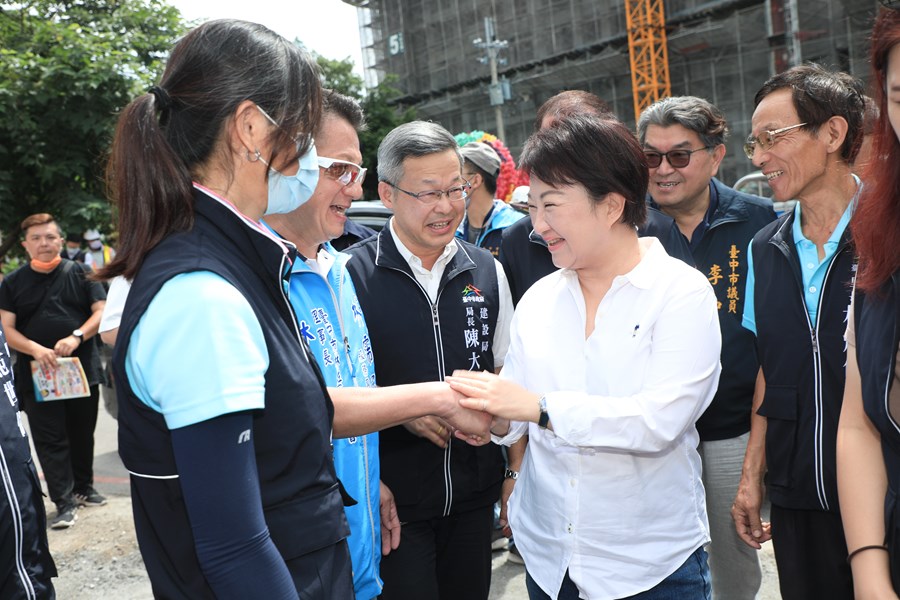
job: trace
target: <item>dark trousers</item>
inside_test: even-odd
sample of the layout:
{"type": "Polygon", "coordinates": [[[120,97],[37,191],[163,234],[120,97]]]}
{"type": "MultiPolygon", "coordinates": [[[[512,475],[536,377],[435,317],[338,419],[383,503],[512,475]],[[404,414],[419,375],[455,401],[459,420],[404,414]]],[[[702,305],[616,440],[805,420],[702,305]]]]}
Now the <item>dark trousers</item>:
{"type": "Polygon", "coordinates": [[[854,598],[851,570],[847,562],[847,548],[841,519],[838,514],[823,511],[787,509],[772,504],[771,511],[772,539],[779,579],[781,595],[784,600],[816,600],[824,598],[837,600],[854,598]]]}
{"type": "Polygon", "coordinates": [[[382,600],[487,600],[490,591],[491,569],[491,535],[494,506],[489,505],[468,512],[428,520],[402,523],[400,547],[381,559],[381,575],[384,582],[382,600]]]}
{"type": "Polygon", "coordinates": [[[28,401],[25,405],[34,444],[44,475],[50,498],[56,505],[70,501],[73,492],[84,492],[93,485],[94,434],[98,413],[99,385],[91,385],[89,397],[46,402],[28,401]]]}
{"type": "MultiPolygon", "coordinates": [[[[0,597],[5,600],[32,599],[46,600],[56,598],[51,578],[57,576],[57,571],[48,547],[46,527],[46,520],[41,489],[25,438],[17,440],[10,435],[0,447],[0,546],[0,597]],[[11,442],[21,442],[24,447],[24,452],[12,447],[11,442]],[[26,454],[28,460],[22,461],[21,454],[26,454]]],[[[2,424],[14,428],[18,425],[14,422],[2,424]]]]}
{"type": "Polygon", "coordinates": [[[355,599],[351,561],[348,545],[345,540],[297,558],[285,560],[301,600],[311,600],[327,598],[350,600],[355,599]]]}

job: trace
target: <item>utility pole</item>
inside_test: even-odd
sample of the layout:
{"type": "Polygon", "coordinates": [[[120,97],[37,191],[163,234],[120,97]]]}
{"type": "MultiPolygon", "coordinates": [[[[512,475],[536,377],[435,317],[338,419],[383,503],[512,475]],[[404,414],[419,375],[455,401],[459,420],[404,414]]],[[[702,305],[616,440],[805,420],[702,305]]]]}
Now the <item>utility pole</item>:
{"type": "Polygon", "coordinates": [[[496,40],[493,18],[487,16],[484,20],[485,36],[484,40],[477,38],[473,40],[473,45],[486,51],[486,55],[479,58],[479,62],[489,64],[491,76],[490,101],[495,110],[496,130],[497,135],[501,140],[505,139],[505,135],[502,111],[502,106],[509,96],[508,81],[500,82],[498,75],[498,64],[505,64],[506,60],[498,57],[500,51],[508,46],[508,40],[496,40]]]}
{"type": "Polygon", "coordinates": [[[789,66],[795,66],[802,64],[802,49],[800,37],[799,16],[799,8],[797,0],[789,0],[786,7],[785,14],[786,19],[788,42],[787,46],[789,55],[789,66]]]}

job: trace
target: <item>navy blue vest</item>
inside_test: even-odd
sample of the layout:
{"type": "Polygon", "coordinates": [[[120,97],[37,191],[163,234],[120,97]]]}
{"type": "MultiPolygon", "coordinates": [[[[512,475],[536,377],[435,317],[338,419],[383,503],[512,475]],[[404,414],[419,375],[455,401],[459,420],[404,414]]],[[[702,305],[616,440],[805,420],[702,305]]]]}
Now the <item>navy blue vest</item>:
{"type": "MultiPolygon", "coordinates": [[[[499,305],[499,289],[494,259],[488,251],[457,239],[458,250],[445,269],[440,285],[437,304],[433,306],[395,245],[389,230],[386,226],[378,235],[348,249],[352,257],[347,264],[368,326],[379,385],[393,385],[442,380],[456,369],[494,371],[493,340],[499,305]]],[[[453,438],[446,451],[400,426],[385,430],[379,435],[382,478],[395,495],[401,521],[429,519],[490,505],[498,499],[504,464],[500,448],[492,444],[477,448],[453,438]]]]}
{"type": "MultiPolygon", "coordinates": [[[[282,286],[288,265],[282,249],[271,239],[247,224],[223,204],[195,189],[195,223],[190,231],[169,235],[147,255],[131,289],[120,326],[113,361],[119,407],[119,452],[128,471],[150,477],[132,476],[132,488],[140,493],[134,501],[136,527],[141,550],[155,589],[178,590],[186,597],[209,597],[213,596],[200,571],[178,480],[163,478],[177,473],[169,432],[162,415],[143,404],[135,395],[125,374],[125,356],[133,330],[162,285],[177,274],[195,271],[209,271],[220,275],[242,293],[258,316],[269,355],[269,367],[265,375],[265,408],[255,416],[253,436],[265,519],[275,545],[286,561],[332,545],[349,535],[330,445],[333,408],[321,377],[301,343],[296,323],[282,286]]],[[[189,323],[178,323],[171,326],[191,327],[189,323]]]]}
{"type": "Polygon", "coordinates": [[[815,323],[811,323],[805,306],[800,267],[792,234],[794,213],[790,212],[764,228],[753,238],[752,247],[755,278],[755,301],[758,355],[766,382],[765,396],[758,413],[767,418],[766,449],[768,491],[773,504],[790,509],[825,510],[835,513],[839,512],[836,481],[836,435],[844,388],[846,355],[844,337],[854,261],[849,245],[849,231],[845,232],[827,270],[815,323]]]}
{"type": "Polygon", "coordinates": [[[709,227],[692,250],[695,267],[707,276],[716,295],[722,336],[722,371],[716,394],[711,404],[697,422],[697,429],[702,441],[732,439],[749,431],[752,401],[759,365],[756,354],[756,340],[753,333],[742,327],[745,287],[747,272],[747,246],[756,233],[776,218],[771,201],[737,192],[713,178],[710,185],[711,191],[717,198],[717,205],[709,220],[709,227]]]}
{"type": "Polygon", "coordinates": [[[885,505],[885,519],[886,542],[890,550],[892,577],[895,590],[900,590],[900,500],[900,422],[889,413],[887,402],[890,388],[894,381],[896,356],[900,338],[900,272],[898,270],[877,294],[867,295],[857,290],[854,309],[855,313],[856,351],[862,385],[863,402],[866,413],[881,435],[882,449],[889,483],[885,505]]]}

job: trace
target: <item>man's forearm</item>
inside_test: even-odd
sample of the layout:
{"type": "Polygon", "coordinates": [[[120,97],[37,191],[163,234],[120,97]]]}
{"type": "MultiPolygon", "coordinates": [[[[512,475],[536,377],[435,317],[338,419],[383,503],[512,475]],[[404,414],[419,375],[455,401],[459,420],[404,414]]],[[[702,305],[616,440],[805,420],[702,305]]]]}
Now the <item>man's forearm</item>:
{"type": "Polygon", "coordinates": [[[33,355],[35,349],[34,346],[36,343],[29,339],[16,329],[14,325],[10,325],[4,320],[3,324],[4,330],[9,347],[18,352],[29,355],[33,355]]]}
{"type": "Polygon", "coordinates": [[[751,428],[742,469],[743,476],[754,481],[761,481],[766,471],[766,463],[765,442],[767,427],[767,418],[757,414],[762,404],[765,393],[765,378],[760,368],[756,382],[751,412],[751,428]]]}
{"type": "Polygon", "coordinates": [[[94,303],[91,307],[92,313],[88,319],[78,328],[83,332],[85,341],[98,334],[100,324],[105,303],[104,301],[94,303]]]}
{"type": "Polygon", "coordinates": [[[437,386],[444,385],[438,382],[433,383],[400,385],[380,388],[336,387],[328,390],[335,407],[333,429],[335,437],[350,437],[369,433],[405,423],[413,419],[427,415],[443,416],[450,408],[443,402],[437,386]]]}

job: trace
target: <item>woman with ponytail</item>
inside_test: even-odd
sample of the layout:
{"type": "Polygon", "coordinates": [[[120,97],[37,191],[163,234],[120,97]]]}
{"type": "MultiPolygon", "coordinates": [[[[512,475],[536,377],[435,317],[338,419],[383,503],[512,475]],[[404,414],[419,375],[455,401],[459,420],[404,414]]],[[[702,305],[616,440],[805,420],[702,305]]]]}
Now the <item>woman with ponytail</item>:
{"type": "Polygon", "coordinates": [[[871,58],[875,99],[880,110],[874,133],[874,152],[864,177],[866,187],[851,225],[859,262],[847,332],[847,376],[837,439],[837,469],[840,504],[856,598],[897,598],[900,590],[900,389],[897,359],[900,340],[900,174],[896,166],[900,160],[900,12],[900,3],[882,0],[887,7],[879,13],[872,35],[871,58]]]}
{"type": "Polygon", "coordinates": [[[99,275],[133,280],[118,333],[113,360],[119,407],[119,451],[130,474],[136,533],[155,596],[170,598],[353,598],[342,492],[334,471],[330,442],[333,407],[298,329],[283,286],[296,250],[260,225],[262,215],[292,210],[308,199],[320,174],[311,133],[320,119],[321,91],[315,64],[307,53],[261,25],[222,19],[200,25],[175,44],[160,82],[125,108],[117,125],[108,171],[108,184],[119,214],[120,253],[99,275]]]}

